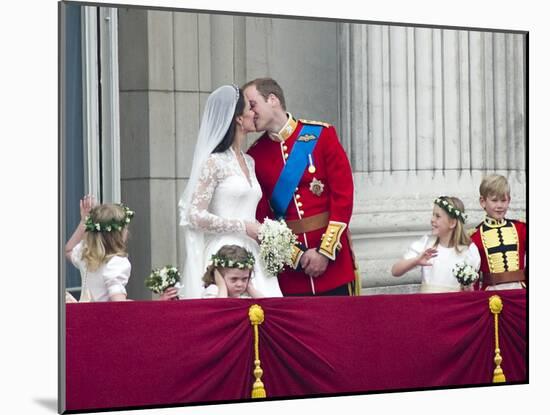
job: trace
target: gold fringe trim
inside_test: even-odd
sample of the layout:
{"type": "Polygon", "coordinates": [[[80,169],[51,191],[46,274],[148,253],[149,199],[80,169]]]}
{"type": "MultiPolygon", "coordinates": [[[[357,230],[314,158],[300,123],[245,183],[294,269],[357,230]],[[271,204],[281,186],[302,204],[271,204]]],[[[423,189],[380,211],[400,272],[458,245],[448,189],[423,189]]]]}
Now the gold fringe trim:
{"type": "Polygon", "coordinates": [[[498,317],[501,312],[503,308],[503,304],[500,296],[494,295],[489,298],[489,307],[491,312],[494,316],[495,336],[495,355],[494,359],[495,367],[493,375],[493,383],[500,383],[507,382],[503,371],[500,365],[501,365],[503,359],[500,354],[499,341],[498,317]]]}
{"type": "Polygon", "coordinates": [[[249,317],[254,333],[254,348],[255,358],[254,363],[255,367],[253,372],[255,379],[252,389],[251,396],[253,398],[263,398],[267,397],[265,388],[261,378],[263,374],[263,371],[260,365],[259,352],[259,331],[258,326],[264,322],[264,312],[260,305],[254,304],[249,309],[249,317]]]}

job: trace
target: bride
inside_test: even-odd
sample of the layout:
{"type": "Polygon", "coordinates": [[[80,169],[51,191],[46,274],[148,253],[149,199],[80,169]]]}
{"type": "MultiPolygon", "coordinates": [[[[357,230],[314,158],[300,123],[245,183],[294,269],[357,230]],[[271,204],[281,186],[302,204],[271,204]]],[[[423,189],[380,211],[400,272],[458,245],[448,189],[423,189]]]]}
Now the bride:
{"type": "Polygon", "coordinates": [[[189,182],[179,202],[181,219],[180,223],[184,231],[186,256],[182,277],[183,286],[178,295],[184,298],[200,298],[202,291],[202,277],[207,267],[210,257],[223,245],[239,245],[253,253],[256,259],[252,281],[255,287],[266,297],[282,296],[276,277],[270,277],[262,270],[258,256],[259,247],[256,241],[259,225],[255,220],[256,208],[262,194],[255,173],[253,158],[243,153],[242,147],[245,143],[247,133],[255,131],[254,116],[249,104],[238,87],[231,85],[225,85],[212,92],[207,100],[198,135],[189,182]]]}

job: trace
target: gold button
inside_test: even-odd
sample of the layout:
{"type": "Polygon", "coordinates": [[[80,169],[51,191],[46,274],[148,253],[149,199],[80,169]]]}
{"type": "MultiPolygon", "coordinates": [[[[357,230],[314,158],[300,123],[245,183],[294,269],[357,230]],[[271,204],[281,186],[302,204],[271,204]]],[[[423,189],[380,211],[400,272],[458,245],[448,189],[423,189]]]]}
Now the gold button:
{"type": "Polygon", "coordinates": [[[296,187],[295,192],[297,192],[299,190],[298,187],[296,187]]]}
{"type": "Polygon", "coordinates": [[[297,193],[295,197],[297,198],[295,199],[300,199],[301,196],[298,194],[297,193]]]}
{"type": "Polygon", "coordinates": [[[285,160],[286,159],[287,159],[289,155],[286,153],[284,155],[285,160]]]}
{"type": "Polygon", "coordinates": [[[300,202],[297,203],[298,207],[302,207],[304,205],[300,202]]]}
{"type": "Polygon", "coordinates": [[[330,237],[326,239],[328,240],[326,241],[330,241],[328,242],[332,241],[332,237],[330,237]]]}
{"type": "Polygon", "coordinates": [[[283,145],[283,149],[285,152],[288,148],[286,145],[283,145]]]}
{"type": "Polygon", "coordinates": [[[330,247],[330,243],[328,241],[325,245],[326,247],[330,247]]]}
{"type": "Polygon", "coordinates": [[[301,210],[299,211],[300,215],[303,215],[305,213],[303,212],[305,211],[301,210]]]}

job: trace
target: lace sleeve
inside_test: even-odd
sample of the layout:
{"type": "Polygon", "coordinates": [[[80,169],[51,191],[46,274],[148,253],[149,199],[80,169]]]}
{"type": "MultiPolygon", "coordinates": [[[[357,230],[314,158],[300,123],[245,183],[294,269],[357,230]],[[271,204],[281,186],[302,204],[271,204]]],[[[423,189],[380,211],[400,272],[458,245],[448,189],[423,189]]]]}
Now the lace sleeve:
{"type": "Polygon", "coordinates": [[[192,228],[209,233],[229,233],[234,232],[241,233],[245,233],[245,226],[243,220],[225,218],[215,215],[208,211],[209,206],[216,188],[221,179],[223,179],[223,172],[217,161],[216,157],[210,156],[203,167],[194,192],[192,196],[189,211],[189,221],[192,228]]]}

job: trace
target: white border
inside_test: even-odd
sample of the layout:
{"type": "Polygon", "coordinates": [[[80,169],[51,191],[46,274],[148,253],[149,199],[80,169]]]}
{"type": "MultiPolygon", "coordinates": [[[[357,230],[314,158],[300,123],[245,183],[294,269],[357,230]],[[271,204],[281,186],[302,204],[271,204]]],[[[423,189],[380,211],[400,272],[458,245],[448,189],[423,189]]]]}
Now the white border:
{"type": "MultiPolygon", "coordinates": [[[[1,29],[3,63],[1,67],[3,113],[0,164],[3,196],[1,206],[3,244],[2,301],[2,349],[0,365],[6,391],[0,404],[4,413],[55,414],[57,387],[57,251],[57,5],[55,0],[7,2],[3,7],[4,20],[1,29]]],[[[544,2],[525,0],[521,1],[465,0],[451,2],[430,0],[389,0],[370,2],[358,9],[356,0],[341,0],[334,2],[279,0],[270,2],[207,0],[159,1],[132,1],[126,3],[299,15],[322,16],[411,23],[424,23],[523,30],[530,30],[529,86],[530,143],[529,210],[531,254],[530,265],[530,337],[530,385],[374,395],[258,403],[115,412],[133,414],[280,414],[282,410],[294,413],[393,413],[400,411],[412,414],[501,414],[538,413],[534,408],[544,396],[547,407],[550,372],[546,350],[550,344],[548,336],[548,268],[542,259],[547,250],[547,231],[540,212],[548,210],[548,193],[544,167],[548,162],[547,142],[550,136],[548,98],[550,94],[548,82],[550,71],[548,59],[549,29],[544,2]]]]}

